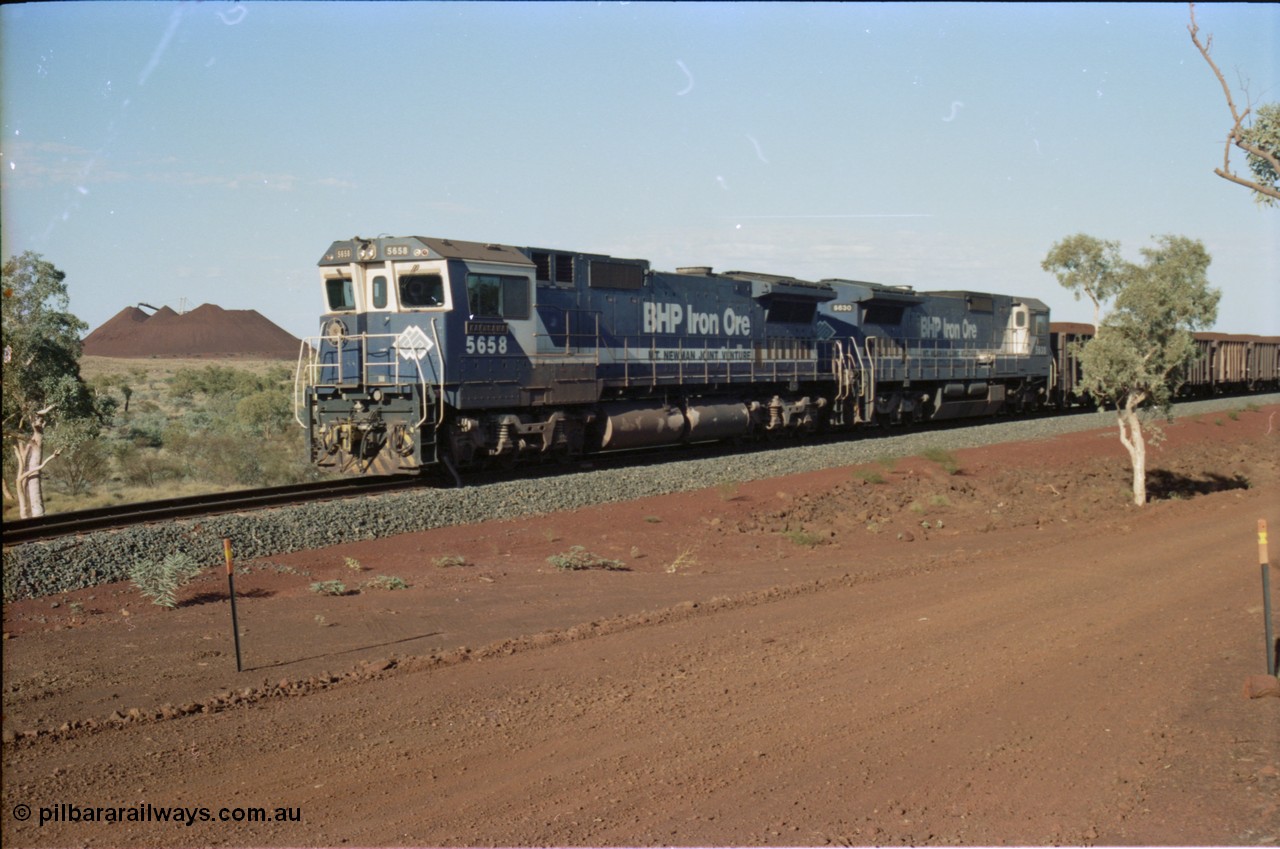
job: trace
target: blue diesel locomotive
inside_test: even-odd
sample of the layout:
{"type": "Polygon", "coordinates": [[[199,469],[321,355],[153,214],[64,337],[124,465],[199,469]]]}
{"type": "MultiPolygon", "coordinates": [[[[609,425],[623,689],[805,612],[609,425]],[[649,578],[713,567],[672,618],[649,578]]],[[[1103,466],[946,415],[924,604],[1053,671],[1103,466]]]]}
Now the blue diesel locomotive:
{"type": "Polygon", "coordinates": [[[646,260],[423,237],[354,238],[333,243],[319,262],[326,308],[319,336],[305,341],[294,392],[299,422],[308,430],[313,462],[348,474],[412,473],[440,462],[454,470],[488,459],[503,462],[700,441],[761,437],[859,425],[944,419],[1032,409],[1047,401],[1052,369],[1048,307],[1036,299],[964,291],[928,292],[837,278],[812,282],[774,275],[699,267],[655,272],[646,260]]]}

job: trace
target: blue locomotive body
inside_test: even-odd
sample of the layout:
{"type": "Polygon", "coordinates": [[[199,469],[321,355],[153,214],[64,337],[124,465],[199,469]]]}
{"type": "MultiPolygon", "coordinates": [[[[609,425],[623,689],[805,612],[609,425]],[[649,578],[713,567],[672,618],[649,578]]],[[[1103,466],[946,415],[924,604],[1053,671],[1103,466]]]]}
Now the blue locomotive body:
{"type": "Polygon", "coordinates": [[[882,423],[982,415],[1037,406],[1046,399],[1051,371],[1048,309],[1037,300],[974,292],[927,292],[846,280],[805,281],[773,275],[694,268],[655,272],[645,260],[417,237],[336,241],[319,262],[326,303],[319,336],[307,341],[300,358],[296,400],[317,464],[353,473],[412,472],[437,462],[459,467],[487,459],[510,461],[532,456],[572,456],[591,452],[882,423]]]}

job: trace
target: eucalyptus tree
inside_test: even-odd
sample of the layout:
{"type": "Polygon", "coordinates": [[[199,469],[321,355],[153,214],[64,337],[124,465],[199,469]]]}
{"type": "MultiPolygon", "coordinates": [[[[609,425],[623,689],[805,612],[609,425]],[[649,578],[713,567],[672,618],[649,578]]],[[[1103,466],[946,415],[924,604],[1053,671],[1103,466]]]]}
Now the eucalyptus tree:
{"type": "MultiPolygon", "coordinates": [[[[1193,333],[1213,326],[1221,293],[1209,285],[1207,271],[1211,259],[1201,242],[1181,236],[1157,236],[1155,247],[1142,249],[1142,264],[1127,264],[1111,279],[1114,301],[1109,312],[1098,323],[1095,336],[1081,347],[1082,387],[1101,404],[1115,407],[1120,440],[1129,454],[1133,473],[1132,489],[1135,505],[1146,504],[1146,438],[1143,428],[1143,416],[1159,410],[1168,419],[1172,401],[1187,370],[1199,354],[1193,333]]],[[[1083,256],[1099,240],[1079,241],[1083,256]]],[[[1058,276],[1065,286],[1073,278],[1058,276]]]]}
{"type": "Polygon", "coordinates": [[[1094,306],[1094,325],[1099,325],[1102,305],[1111,299],[1122,289],[1125,276],[1132,268],[1120,257],[1120,245],[1118,241],[1106,241],[1084,234],[1074,234],[1054,244],[1041,265],[1044,270],[1054,273],[1061,285],[1071,291],[1077,300],[1086,295],[1094,306]]]}
{"type": "Polygon", "coordinates": [[[6,260],[3,266],[2,332],[3,336],[3,443],[7,455],[10,451],[16,462],[5,467],[13,476],[12,490],[7,473],[4,482],[4,497],[17,500],[22,518],[44,515],[42,473],[63,449],[46,452],[46,437],[52,429],[63,426],[65,434],[79,433],[79,438],[93,438],[103,411],[80,376],[81,334],[88,326],[68,311],[69,301],[64,273],[32,251],[6,260]]]}

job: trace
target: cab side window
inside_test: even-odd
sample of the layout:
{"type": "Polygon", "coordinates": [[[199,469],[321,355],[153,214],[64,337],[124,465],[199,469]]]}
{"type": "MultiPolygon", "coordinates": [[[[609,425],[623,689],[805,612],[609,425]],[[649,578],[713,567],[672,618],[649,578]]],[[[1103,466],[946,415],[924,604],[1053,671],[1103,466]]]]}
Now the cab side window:
{"type": "Polygon", "coordinates": [[[529,317],[530,303],[528,278],[488,274],[467,274],[468,309],[471,316],[510,319],[525,319],[529,317]]]}
{"type": "Polygon", "coordinates": [[[437,273],[430,274],[410,274],[402,275],[399,279],[399,297],[401,305],[408,308],[419,308],[440,307],[444,305],[444,284],[441,275],[437,273]]]}

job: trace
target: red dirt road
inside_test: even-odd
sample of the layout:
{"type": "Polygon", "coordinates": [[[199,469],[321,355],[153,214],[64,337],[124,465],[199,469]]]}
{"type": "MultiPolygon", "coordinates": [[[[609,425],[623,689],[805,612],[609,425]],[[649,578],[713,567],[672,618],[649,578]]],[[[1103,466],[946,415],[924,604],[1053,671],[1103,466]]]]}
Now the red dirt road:
{"type": "Polygon", "coordinates": [[[958,475],[922,460],[805,475],[546,517],[420,534],[271,559],[237,580],[248,672],[235,673],[223,583],[213,574],[188,590],[184,606],[162,613],[122,585],[5,606],[3,839],[6,846],[379,845],[1276,844],[1280,839],[1280,698],[1244,698],[1245,677],[1265,670],[1256,526],[1261,517],[1280,534],[1280,442],[1274,409],[1180,420],[1151,460],[1165,488],[1180,494],[1138,510],[1125,504],[1127,482],[1113,430],[956,454],[958,475]],[[312,581],[344,578],[351,585],[381,573],[405,578],[412,588],[327,598],[306,591],[312,581]],[[145,805],[206,807],[210,822],[86,822],[84,817],[127,819],[145,805]],[[556,571],[545,559],[578,543],[628,570],[556,571]],[[288,808],[301,822],[220,822],[235,807],[288,808]],[[435,566],[442,555],[464,556],[467,565],[435,566]]]}

